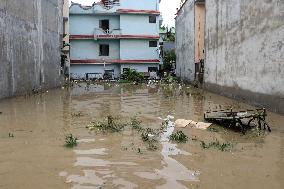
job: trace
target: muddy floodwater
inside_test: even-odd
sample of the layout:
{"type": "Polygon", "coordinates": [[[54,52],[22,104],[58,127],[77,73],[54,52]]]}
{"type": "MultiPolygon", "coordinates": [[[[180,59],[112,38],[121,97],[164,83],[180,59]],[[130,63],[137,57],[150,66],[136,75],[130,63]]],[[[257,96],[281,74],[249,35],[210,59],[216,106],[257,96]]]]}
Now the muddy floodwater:
{"type": "Polygon", "coordinates": [[[268,121],[272,129],[271,133],[255,132],[251,131],[244,135],[237,131],[229,130],[218,127],[213,130],[200,130],[188,127],[181,129],[190,139],[187,143],[177,144],[168,140],[167,136],[178,129],[172,127],[160,136],[156,151],[149,151],[136,130],[126,128],[120,133],[103,133],[91,131],[86,128],[92,121],[100,120],[109,115],[126,120],[135,115],[142,121],[144,127],[159,128],[163,119],[169,118],[173,122],[177,119],[190,119],[196,121],[203,121],[203,111],[233,107],[242,110],[255,108],[215,94],[186,86],[172,85],[161,85],[93,84],[77,84],[73,87],[68,89],[55,89],[42,94],[0,100],[0,189],[92,189],[105,188],[130,189],[134,188],[149,189],[153,188],[162,189],[237,189],[241,188],[258,189],[284,189],[284,116],[279,115],[269,112],[268,121]],[[199,141],[211,142],[216,140],[234,145],[229,151],[221,151],[215,148],[203,149],[199,141]],[[78,138],[78,145],[73,148],[65,148],[65,135],[71,133],[78,138]]]}

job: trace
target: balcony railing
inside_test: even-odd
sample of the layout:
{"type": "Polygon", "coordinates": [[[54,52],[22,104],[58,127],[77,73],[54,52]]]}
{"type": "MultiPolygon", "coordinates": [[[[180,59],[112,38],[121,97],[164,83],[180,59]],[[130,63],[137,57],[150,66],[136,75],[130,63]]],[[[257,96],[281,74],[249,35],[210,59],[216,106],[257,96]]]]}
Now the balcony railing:
{"type": "Polygon", "coordinates": [[[104,8],[109,9],[110,9],[115,6],[120,6],[120,1],[118,0],[102,0],[102,2],[104,6],[104,8]]]}
{"type": "Polygon", "coordinates": [[[122,34],[121,31],[121,29],[120,29],[104,30],[100,28],[95,28],[94,37],[95,40],[99,38],[115,38],[120,35],[122,34]]]}

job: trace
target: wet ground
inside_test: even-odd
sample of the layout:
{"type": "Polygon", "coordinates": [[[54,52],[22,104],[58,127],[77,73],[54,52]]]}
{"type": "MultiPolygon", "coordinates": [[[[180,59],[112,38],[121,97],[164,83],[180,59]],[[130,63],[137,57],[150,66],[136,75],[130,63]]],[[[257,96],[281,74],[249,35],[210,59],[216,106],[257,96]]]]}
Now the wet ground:
{"type": "Polygon", "coordinates": [[[64,189],[131,188],[181,189],[185,188],[218,189],[235,189],[239,188],[262,189],[270,188],[277,189],[284,189],[284,116],[269,113],[268,121],[272,128],[272,133],[258,133],[250,132],[245,136],[238,132],[217,127],[215,132],[190,128],[180,129],[191,138],[208,142],[216,140],[233,144],[233,149],[224,152],[216,149],[203,149],[198,141],[190,140],[185,144],[176,144],[167,140],[167,135],[173,132],[174,128],[170,128],[162,135],[156,151],[149,151],[137,132],[129,128],[120,133],[106,133],[90,132],[86,127],[91,121],[102,120],[105,116],[112,115],[125,119],[137,115],[143,122],[143,126],[158,128],[161,124],[161,120],[170,116],[174,117],[172,121],[180,118],[198,121],[203,121],[203,111],[232,107],[239,109],[254,108],[247,105],[214,94],[184,86],[132,85],[105,84],[101,85],[93,85],[79,84],[70,89],[62,89],[52,90],[43,94],[7,99],[0,101],[0,142],[0,189],[64,189]],[[73,134],[79,138],[78,146],[73,149],[64,147],[65,134],[73,134]]]}

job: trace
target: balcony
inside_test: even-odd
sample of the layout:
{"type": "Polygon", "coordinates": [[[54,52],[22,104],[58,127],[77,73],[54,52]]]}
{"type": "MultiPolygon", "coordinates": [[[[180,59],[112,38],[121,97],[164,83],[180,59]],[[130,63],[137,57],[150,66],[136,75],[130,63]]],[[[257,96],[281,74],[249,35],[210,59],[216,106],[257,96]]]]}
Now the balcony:
{"type": "Polygon", "coordinates": [[[116,29],[108,30],[110,29],[104,30],[101,28],[95,28],[94,37],[95,40],[100,39],[115,39],[118,37],[116,36],[121,36],[122,32],[121,33],[121,29],[116,29]]]}

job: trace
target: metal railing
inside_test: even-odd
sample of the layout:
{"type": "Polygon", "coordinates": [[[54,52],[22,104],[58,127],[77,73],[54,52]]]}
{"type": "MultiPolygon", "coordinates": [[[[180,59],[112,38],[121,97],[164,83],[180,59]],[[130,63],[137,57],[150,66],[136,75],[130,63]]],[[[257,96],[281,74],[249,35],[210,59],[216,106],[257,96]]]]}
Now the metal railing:
{"type": "Polygon", "coordinates": [[[122,31],[121,29],[116,29],[108,30],[110,29],[104,30],[101,28],[95,28],[94,35],[94,37],[95,41],[98,37],[104,35],[102,36],[107,36],[109,38],[116,38],[114,37],[118,36],[122,34],[121,30],[122,31]]]}
{"type": "Polygon", "coordinates": [[[102,2],[104,6],[106,9],[110,9],[115,6],[120,6],[120,1],[118,0],[103,0],[102,2]]]}

